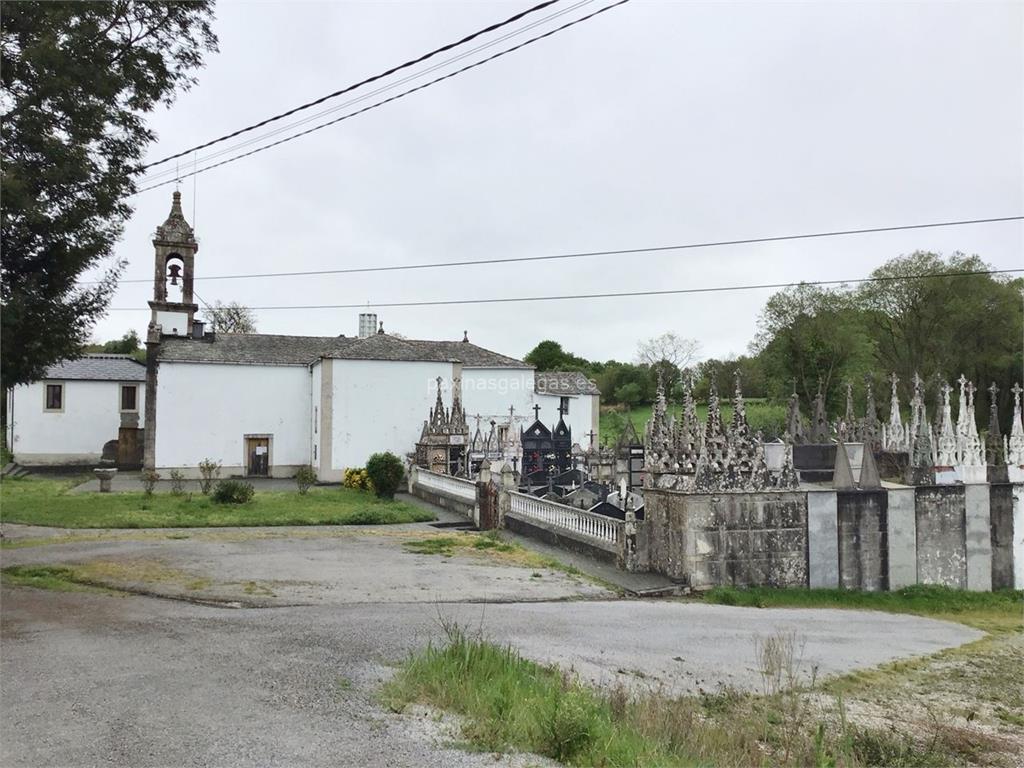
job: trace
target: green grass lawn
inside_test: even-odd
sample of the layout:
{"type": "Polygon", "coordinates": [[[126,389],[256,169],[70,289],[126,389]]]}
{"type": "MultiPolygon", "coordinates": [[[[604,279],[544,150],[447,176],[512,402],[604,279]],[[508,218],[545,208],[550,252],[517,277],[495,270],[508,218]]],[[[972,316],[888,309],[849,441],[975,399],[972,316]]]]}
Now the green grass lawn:
{"type": "Polygon", "coordinates": [[[726,605],[755,607],[836,608],[871,610],[910,614],[959,622],[988,632],[1019,631],[1024,627],[1024,590],[1001,590],[993,592],[976,592],[931,585],[915,585],[891,592],[871,592],[837,589],[796,589],[716,587],[705,593],[703,599],[708,602],[726,605]]]}
{"type": "Polygon", "coordinates": [[[256,492],[253,501],[242,505],[219,504],[198,493],[179,496],[160,493],[148,497],[141,492],[72,494],[67,491],[78,482],[29,476],[0,482],[0,519],[4,522],[70,528],[124,528],[312,525],[360,525],[420,522],[436,519],[431,512],[405,502],[381,500],[369,493],[346,488],[313,488],[305,496],[294,492],[256,492]]]}
{"type": "MultiPolygon", "coordinates": [[[[651,418],[652,406],[637,406],[629,411],[616,411],[603,408],[600,414],[599,428],[602,443],[613,443],[619,438],[625,417],[631,419],[639,435],[643,436],[646,423],[651,418]]],[[[754,430],[763,430],[768,436],[780,431],[785,427],[786,405],[776,404],[760,399],[748,399],[746,405],[748,422],[754,430]]],[[[727,423],[732,419],[732,406],[724,402],[722,408],[723,420],[727,423]]],[[[707,404],[698,404],[697,409],[698,416],[703,422],[707,418],[707,404]]],[[[681,407],[673,404],[669,408],[669,413],[679,420],[681,416],[681,407]]]]}

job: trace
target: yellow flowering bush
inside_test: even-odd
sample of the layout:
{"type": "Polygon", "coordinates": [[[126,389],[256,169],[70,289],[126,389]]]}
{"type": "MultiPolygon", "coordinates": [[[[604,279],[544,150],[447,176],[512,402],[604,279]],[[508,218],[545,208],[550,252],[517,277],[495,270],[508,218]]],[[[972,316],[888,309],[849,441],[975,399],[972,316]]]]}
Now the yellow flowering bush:
{"type": "Polygon", "coordinates": [[[345,470],[343,478],[343,486],[349,488],[365,491],[373,492],[374,488],[373,484],[365,468],[360,468],[352,467],[345,470]]]}

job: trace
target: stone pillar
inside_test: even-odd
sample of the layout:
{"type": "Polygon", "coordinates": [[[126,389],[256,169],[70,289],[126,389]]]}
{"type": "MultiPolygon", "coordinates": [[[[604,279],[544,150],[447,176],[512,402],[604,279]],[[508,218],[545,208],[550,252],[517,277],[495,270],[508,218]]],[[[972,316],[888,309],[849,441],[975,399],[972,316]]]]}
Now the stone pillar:
{"type": "Polygon", "coordinates": [[[837,494],[833,491],[807,491],[808,555],[808,580],[810,588],[839,588],[838,533],[838,509],[837,494]]]}
{"type": "Polygon", "coordinates": [[[889,591],[917,584],[917,558],[915,498],[917,493],[914,488],[888,489],[887,514],[888,570],[889,591]]]}
{"type": "Polygon", "coordinates": [[[992,591],[991,513],[989,488],[988,484],[970,484],[965,486],[965,537],[967,562],[966,575],[967,589],[974,591],[992,591]]]}
{"type": "Polygon", "coordinates": [[[507,463],[502,467],[501,474],[501,486],[499,490],[498,503],[498,528],[505,528],[505,515],[510,510],[511,502],[510,492],[514,490],[516,485],[515,473],[511,466],[507,463]]]}
{"type": "Polygon", "coordinates": [[[148,333],[146,347],[147,352],[146,365],[146,372],[144,422],[143,447],[143,469],[148,470],[155,470],[155,454],[156,432],[158,360],[160,348],[160,327],[151,324],[148,333]]]}
{"type": "Polygon", "coordinates": [[[1012,486],[1013,502],[1012,521],[1014,537],[1012,546],[1013,568],[1013,588],[1019,590],[1024,589],[1024,485],[1016,484],[1012,486]]]}

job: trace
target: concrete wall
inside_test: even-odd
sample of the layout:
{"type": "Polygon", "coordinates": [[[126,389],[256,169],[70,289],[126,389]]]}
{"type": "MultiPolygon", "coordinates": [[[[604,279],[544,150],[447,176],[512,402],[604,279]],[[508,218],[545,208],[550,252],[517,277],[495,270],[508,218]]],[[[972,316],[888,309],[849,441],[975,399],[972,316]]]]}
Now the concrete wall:
{"type": "MultiPolygon", "coordinates": [[[[436,377],[441,376],[443,385],[450,386],[454,373],[453,363],[386,361],[333,360],[332,391],[331,469],[339,473],[348,467],[363,466],[370,455],[376,452],[389,451],[401,457],[413,451],[437,394],[436,377]]],[[[450,392],[443,396],[445,407],[451,406],[450,392]]]]}
{"type": "Polygon", "coordinates": [[[887,540],[888,586],[890,590],[896,590],[917,583],[917,553],[915,488],[894,488],[887,491],[887,540]]]}
{"type": "Polygon", "coordinates": [[[838,547],[839,584],[842,588],[875,591],[888,590],[889,575],[888,560],[888,495],[886,491],[850,491],[837,493],[838,547]]]}
{"type": "Polygon", "coordinates": [[[959,588],[967,588],[966,510],[964,494],[965,486],[920,486],[915,489],[917,572],[917,582],[924,584],[936,584],[959,588]]]}
{"type": "Polygon", "coordinates": [[[222,476],[243,474],[245,470],[245,435],[271,435],[270,466],[272,476],[291,476],[297,468],[310,462],[311,396],[311,375],[308,366],[267,366],[162,362],[159,367],[156,424],[155,464],[158,469],[182,468],[188,476],[198,476],[197,464],[207,457],[223,462],[222,476]]]}
{"type": "MultiPolygon", "coordinates": [[[[104,442],[118,439],[118,430],[121,423],[120,398],[122,382],[107,381],[49,380],[15,387],[8,394],[8,411],[14,460],[26,465],[88,464],[100,461],[104,442]],[[45,384],[64,384],[62,411],[49,412],[44,409],[45,384]]],[[[145,404],[145,382],[123,382],[137,387],[137,411],[141,427],[145,404]]]]}
{"type": "Polygon", "coordinates": [[[1014,589],[1014,486],[1007,484],[990,485],[990,508],[991,518],[990,533],[992,564],[992,589],[1014,589]]]}
{"type": "Polygon", "coordinates": [[[807,494],[799,492],[775,493],[726,493],[715,495],[695,495],[655,489],[645,489],[646,524],[650,526],[649,553],[650,569],[697,588],[721,585],[750,586],[806,586],[808,582],[807,559],[807,494]]]}

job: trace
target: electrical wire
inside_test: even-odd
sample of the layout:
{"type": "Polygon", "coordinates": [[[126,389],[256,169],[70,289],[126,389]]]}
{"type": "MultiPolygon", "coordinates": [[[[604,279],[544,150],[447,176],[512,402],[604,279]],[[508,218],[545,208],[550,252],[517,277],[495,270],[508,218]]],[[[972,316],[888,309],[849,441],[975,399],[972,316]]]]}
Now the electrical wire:
{"type": "Polygon", "coordinates": [[[554,4],[561,0],[543,0],[545,1],[516,14],[503,21],[491,25],[427,53],[358,82],[309,102],[214,139],[160,159],[143,166],[143,170],[162,164],[259,128],[320,104],[402,70],[423,62],[435,56],[458,47],[479,37],[513,23],[531,14],[554,4]]]}
{"type": "MultiPolygon", "coordinates": [[[[138,189],[131,196],[174,183],[182,178],[187,178],[259,153],[385,105],[476,68],[591,19],[626,3],[631,0],[619,0],[610,5],[509,48],[423,84],[340,117],[242,154],[204,167],[182,176],[138,189]]],[[[177,155],[166,159],[174,159],[177,155]]]]}
{"type": "MultiPolygon", "coordinates": [[[[1024,268],[1015,269],[984,270],[873,277],[841,280],[826,280],[752,284],[677,289],[615,292],[549,296],[503,297],[400,302],[375,302],[352,304],[246,306],[253,311],[347,309],[371,307],[376,308],[394,308],[511,303],[589,299],[640,297],[726,292],[784,288],[796,286],[819,286],[898,281],[948,277],[961,277],[1018,273],[1024,272],[1024,268]]],[[[146,308],[110,307],[111,311],[140,311],[146,308]]]]}
{"type": "MultiPolygon", "coordinates": [[[[398,271],[500,264],[588,258],[615,255],[633,255],[695,249],[824,238],[887,232],[1015,221],[1024,220],[1024,215],[972,219],[878,227],[759,237],[624,249],[592,251],[531,256],[426,263],[355,267],[337,269],[222,275],[195,277],[195,280],[215,280],[296,277],[398,271]]],[[[121,284],[149,282],[150,277],[120,280],[121,284]]]]}
{"type": "MultiPolygon", "coordinates": [[[[208,162],[213,159],[227,155],[315,121],[321,118],[370,99],[377,95],[389,91],[488,49],[572,12],[596,0],[581,0],[574,4],[464,52],[432,65],[425,69],[405,76],[393,82],[306,117],[205,155],[199,159],[193,154],[194,164],[198,162],[208,162]]],[[[168,168],[147,173],[139,182],[144,185],[169,176],[176,177],[177,169],[168,168]]]]}

